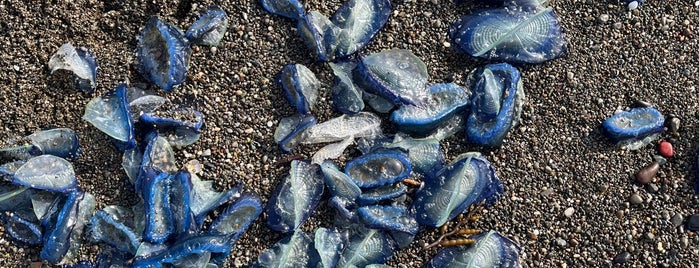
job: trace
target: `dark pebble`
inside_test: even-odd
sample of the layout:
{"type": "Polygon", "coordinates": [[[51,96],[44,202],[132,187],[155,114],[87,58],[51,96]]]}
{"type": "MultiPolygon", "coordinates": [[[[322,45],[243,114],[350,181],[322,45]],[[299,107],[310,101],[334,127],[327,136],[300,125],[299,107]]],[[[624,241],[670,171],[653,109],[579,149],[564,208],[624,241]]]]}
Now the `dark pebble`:
{"type": "Polygon", "coordinates": [[[620,253],[616,256],[614,258],[613,262],[616,263],[624,263],[628,262],[631,258],[631,253],[625,251],[621,253],[620,253]]]}
{"type": "Polygon", "coordinates": [[[636,100],[633,104],[632,106],[635,107],[641,108],[646,107],[650,107],[654,106],[650,103],[642,100],[636,100]]]}
{"type": "Polygon", "coordinates": [[[629,201],[631,204],[638,205],[644,202],[641,196],[635,193],[629,198],[629,201]]]}
{"type": "Polygon", "coordinates": [[[658,171],[660,166],[658,162],[653,162],[642,169],[637,173],[635,177],[637,182],[641,184],[647,184],[651,182],[651,181],[656,175],[658,171]]]}
{"type": "Polygon", "coordinates": [[[680,120],[680,119],[676,117],[672,117],[668,122],[667,125],[670,132],[675,133],[679,130],[681,121],[680,120]]]}
{"type": "Polygon", "coordinates": [[[684,220],[684,218],[682,214],[680,213],[675,213],[670,220],[671,223],[674,228],[676,228],[680,226],[684,220]]]}
{"type": "Polygon", "coordinates": [[[690,216],[688,220],[687,221],[687,225],[686,223],[687,230],[692,231],[699,231],[699,214],[695,214],[691,216],[690,216]]]}
{"type": "Polygon", "coordinates": [[[646,185],[646,190],[650,193],[654,193],[658,192],[659,188],[657,184],[651,183],[646,185]]]}

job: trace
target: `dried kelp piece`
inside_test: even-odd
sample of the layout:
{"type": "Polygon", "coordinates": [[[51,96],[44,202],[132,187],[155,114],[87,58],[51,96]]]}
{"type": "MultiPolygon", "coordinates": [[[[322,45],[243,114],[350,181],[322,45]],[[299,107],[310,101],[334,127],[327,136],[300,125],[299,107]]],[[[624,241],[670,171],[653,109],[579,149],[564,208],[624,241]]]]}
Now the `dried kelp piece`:
{"type": "Polygon", "coordinates": [[[390,200],[399,197],[407,192],[407,186],[401,183],[396,183],[368,189],[363,189],[361,195],[357,199],[357,203],[362,206],[377,204],[378,203],[385,200],[390,200]]]}
{"type": "Polygon", "coordinates": [[[396,124],[399,130],[412,135],[424,136],[429,134],[457,113],[460,113],[467,108],[470,102],[471,92],[453,83],[446,84],[435,84],[428,89],[428,97],[425,102],[415,105],[402,105],[392,113],[390,118],[392,122],[396,124]]]}
{"type": "Polygon", "coordinates": [[[442,225],[464,211],[470,206],[485,200],[487,204],[494,202],[503,191],[503,185],[496,176],[493,165],[478,153],[467,153],[459,156],[436,174],[425,178],[424,185],[417,193],[412,205],[417,221],[422,225],[437,227],[442,225]]]}
{"type": "Polygon", "coordinates": [[[431,261],[424,266],[427,268],[456,267],[464,267],[468,268],[475,267],[522,267],[519,263],[520,247],[513,241],[494,231],[490,231],[470,237],[476,240],[472,246],[464,246],[448,247],[441,250],[431,261]]]}
{"type": "Polygon", "coordinates": [[[394,183],[405,178],[410,174],[412,167],[406,155],[398,150],[378,150],[373,152],[356,158],[347,163],[345,167],[345,172],[354,182],[358,186],[364,188],[370,188],[394,183]]]}
{"type": "Polygon", "coordinates": [[[159,250],[144,257],[137,256],[134,261],[133,267],[162,267],[163,262],[164,263],[172,264],[183,260],[187,258],[198,256],[202,254],[219,253],[225,253],[226,255],[231,251],[231,246],[229,237],[224,235],[204,234],[198,234],[179,240],[165,250],[159,250]]]}
{"type": "Polygon", "coordinates": [[[408,152],[408,157],[414,171],[421,173],[424,175],[431,174],[441,169],[446,162],[443,152],[438,139],[414,139],[402,133],[396,134],[392,143],[384,145],[387,148],[400,148],[408,152]]]}
{"type": "Polygon", "coordinates": [[[282,69],[275,77],[276,82],[281,85],[285,96],[291,105],[295,107],[300,114],[309,114],[315,105],[318,94],[318,91],[321,85],[320,82],[312,71],[302,64],[289,64],[282,68],[282,69]]]}
{"type": "Polygon", "coordinates": [[[14,174],[11,181],[16,184],[37,189],[65,193],[71,192],[77,188],[77,181],[73,167],[71,163],[64,159],[53,155],[41,155],[27,160],[14,174]]]}
{"type": "Polygon", "coordinates": [[[563,56],[567,53],[567,43],[556,16],[550,7],[539,10],[534,10],[527,8],[508,7],[508,8],[484,9],[462,17],[452,24],[449,30],[449,35],[458,48],[471,56],[496,61],[503,61],[513,63],[526,63],[537,64],[563,56]]]}
{"type": "Polygon", "coordinates": [[[664,116],[656,109],[652,107],[644,107],[640,108],[634,108],[628,111],[622,111],[611,116],[602,123],[602,127],[611,139],[616,142],[621,142],[627,140],[640,140],[650,135],[662,132],[664,128],[664,116]]]}
{"type": "Polygon", "coordinates": [[[471,111],[466,124],[467,128],[466,134],[470,141],[481,145],[490,146],[500,146],[510,129],[518,124],[520,117],[525,96],[519,72],[516,68],[506,63],[492,64],[475,70],[470,74],[469,79],[472,89],[473,95],[471,101],[471,111]]]}
{"type": "Polygon", "coordinates": [[[363,267],[370,264],[381,264],[386,262],[394,253],[397,248],[395,243],[391,237],[383,230],[367,229],[363,227],[356,226],[346,230],[348,239],[345,243],[345,248],[341,254],[336,267],[363,267]]]}
{"type": "Polygon", "coordinates": [[[297,24],[298,31],[301,38],[314,55],[316,57],[321,61],[329,61],[334,58],[336,43],[335,39],[340,29],[326,16],[316,11],[312,11],[300,15],[297,24]]]}
{"type": "Polygon", "coordinates": [[[216,191],[213,187],[213,181],[204,181],[194,174],[189,173],[192,183],[192,196],[190,206],[190,208],[195,216],[196,224],[201,227],[206,217],[210,212],[224,204],[237,199],[241,196],[242,190],[242,184],[235,184],[231,189],[221,192],[216,191]]]}
{"type": "Polygon", "coordinates": [[[58,70],[65,70],[73,72],[76,78],[75,79],[77,88],[86,92],[92,92],[97,86],[96,80],[98,64],[92,52],[87,49],[82,47],[78,48],[73,47],[70,43],[64,43],[58,50],[49,60],[48,66],[52,74],[58,70]]]}
{"type": "Polygon", "coordinates": [[[283,16],[291,19],[298,20],[303,16],[305,12],[301,1],[295,0],[261,0],[261,3],[265,10],[273,14],[283,16]]]}
{"type": "Polygon", "coordinates": [[[332,40],[334,44],[334,59],[343,58],[353,54],[368,44],[374,36],[386,23],[391,13],[391,5],[389,0],[351,0],[342,5],[332,17],[331,21],[339,30],[332,40]]]}
{"type": "Polygon", "coordinates": [[[148,132],[153,130],[157,131],[160,135],[167,139],[170,145],[180,148],[195,143],[199,138],[204,121],[202,114],[198,111],[192,108],[178,108],[171,111],[145,113],[141,114],[140,121],[140,125],[144,127],[144,131],[148,132]]]}
{"type": "Polygon", "coordinates": [[[282,150],[289,153],[292,150],[301,142],[305,139],[305,130],[317,124],[317,119],[312,115],[295,114],[295,115],[281,119],[278,126],[275,131],[274,135],[274,139],[279,145],[282,150]]]}
{"type": "Polygon", "coordinates": [[[114,91],[110,91],[103,96],[92,99],[87,105],[83,116],[83,120],[87,121],[104,133],[116,140],[116,146],[123,150],[133,148],[135,144],[134,122],[129,112],[129,108],[126,96],[127,84],[120,84],[114,91]]]}
{"type": "Polygon", "coordinates": [[[188,29],[185,34],[185,37],[192,43],[209,46],[217,46],[226,33],[228,26],[228,17],[225,11],[218,6],[214,5],[208,7],[204,13],[199,16],[198,20],[193,23],[188,29]]]}
{"type": "Polygon", "coordinates": [[[324,161],[320,166],[325,179],[325,183],[333,196],[341,197],[353,202],[358,198],[361,193],[361,189],[357,186],[349,176],[341,171],[339,169],[337,165],[331,161],[324,161]]]}
{"type": "Polygon", "coordinates": [[[38,222],[31,221],[23,218],[16,214],[12,214],[12,215],[8,217],[4,217],[6,221],[6,232],[13,238],[18,241],[27,245],[38,245],[42,244],[42,229],[38,222]]]}
{"type": "Polygon", "coordinates": [[[414,235],[419,231],[419,226],[414,216],[410,214],[406,208],[402,206],[387,206],[376,205],[372,206],[365,206],[358,208],[357,213],[359,221],[364,224],[368,228],[402,232],[414,235]]]}
{"type": "Polygon", "coordinates": [[[311,267],[322,262],[317,252],[313,247],[313,241],[307,234],[300,230],[299,230],[279,241],[270,248],[263,251],[258,257],[256,262],[251,265],[251,267],[258,268],[270,268],[293,267],[311,267]]]}
{"type": "Polygon", "coordinates": [[[339,258],[340,254],[344,248],[344,243],[347,239],[343,237],[343,233],[335,228],[329,229],[321,227],[315,230],[314,244],[315,248],[319,255],[321,260],[322,268],[334,268],[339,258]]]}
{"type": "Polygon", "coordinates": [[[324,185],[323,178],[319,170],[318,165],[311,165],[309,162],[294,160],[291,164],[289,175],[281,182],[268,202],[265,211],[267,215],[267,224],[269,228],[284,233],[288,233],[296,231],[312,213],[320,201],[323,191],[324,185]]]}
{"type": "Polygon", "coordinates": [[[169,238],[175,234],[175,222],[170,200],[171,196],[170,191],[172,180],[170,173],[158,172],[156,175],[145,179],[142,183],[142,197],[144,201],[145,209],[145,229],[143,235],[144,240],[156,244],[162,244],[169,238]]]}
{"type": "Polygon", "coordinates": [[[133,216],[131,210],[121,207],[111,206],[97,212],[91,219],[88,231],[89,237],[94,241],[99,241],[107,244],[131,255],[135,255],[136,251],[141,243],[141,235],[133,230],[133,216]]]}
{"type": "Polygon", "coordinates": [[[354,136],[349,136],[345,140],[335,143],[329,144],[323,147],[316,152],[312,157],[312,164],[320,164],[324,161],[328,159],[334,159],[338,158],[342,155],[346,148],[354,142],[354,136]]]}
{"type": "Polygon", "coordinates": [[[386,98],[396,104],[409,104],[416,105],[424,103],[428,99],[427,86],[426,87],[429,77],[425,63],[408,50],[402,49],[393,49],[372,54],[362,59],[356,69],[353,76],[355,80],[359,80],[363,86],[362,88],[370,93],[374,93],[386,98]]]}
{"type": "Polygon", "coordinates": [[[44,245],[40,254],[41,258],[53,264],[59,264],[72,263],[81,244],[81,238],[85,224],[89,221],[94,210],[95,202],[94,198],[91,194],[83,192],[79,190],[75,190],[70,193],[58,214],[52,228],[45,228],[46,232],[44,235],[44,245]]]}
{"type": "Polygon", "coordinates": [[[377,116],[371,113],[365,112],[361,112],[355,115],[343,115],[313,126],[307,129],[302,143],[307,144],[335,142],[347,139],[349,137],[361,138],[362,137],[371,138],[381,136],[383,135],[380,125],[382,120],[377,116]]]}
{"type": "Polygon", "coordinates": [[[333,107],[342,113],[347,114],[356,114],[363,110],[365,106],[362,96],[362,92],[359,88],[355,87],[354,83],[352,80],[352,70],[356,67],[356,63],[346,62],[334,63],[330,62],[329,64],[333,72],[334,76],[332,91],[333,107]]]}
{"type": "Polygon", "coordinates": [[[139,62],[139,71],[147,80],[165,90],[170,91],[176,86],[182,84],[186,78],[189,60],[191,52],[188,42],[181,30],[174,26],[155,17],[151,17],[144,27],[139,38],[137,48],[137,58],[139,62]]]}
{"type": "Polygon", "coordinates": [[[233,203],[227,207],[211,225],[209,229],[214,232],[230,236],[231,240],[230,244],[234,244],[243,233],[248,229],[250,225],[262,212],[262,203],[260,199],[256,194],[250,193],[244,194],[233,203]]]}

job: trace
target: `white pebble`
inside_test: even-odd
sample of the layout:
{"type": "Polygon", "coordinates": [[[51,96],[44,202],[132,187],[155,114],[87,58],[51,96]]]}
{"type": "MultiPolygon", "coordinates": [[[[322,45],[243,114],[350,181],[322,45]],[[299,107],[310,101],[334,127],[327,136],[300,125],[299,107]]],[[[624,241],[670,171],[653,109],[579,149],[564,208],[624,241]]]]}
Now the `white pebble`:
{"type": "Polygon", "coordinates": [[[575,210],[573,207],[571,207],[567,208],[564,212],[564,215],[567,217],[571,217],[573,214],[575,210]]]}
{"type": "Polygon", "coordinates": [[[634,10],[638,8],[639,4],[637,1],[633,1],[628,4],[628,10],[630,11],[634,10]]]}

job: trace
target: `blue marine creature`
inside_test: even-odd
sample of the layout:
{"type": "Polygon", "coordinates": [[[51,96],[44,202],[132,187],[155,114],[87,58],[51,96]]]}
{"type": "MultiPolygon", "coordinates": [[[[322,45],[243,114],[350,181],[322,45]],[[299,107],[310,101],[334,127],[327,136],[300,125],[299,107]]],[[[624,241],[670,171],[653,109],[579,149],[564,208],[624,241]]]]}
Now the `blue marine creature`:
{"type": "Polygon", "coordinates": [[[284,233],[288,233],[295,232],[310,216],[319,202],[323,192],[324,184],[323,178],[317,165],[312,165],[305,161],[294,160],[291,164],[291,168],[287,177],[281,182],[268,202],[265,211],[267,215],[267,226],[271,229],[284,233]]]}
{"type": "Polygon", "coordinates": [[[356,66],[356,64],[351,62],[335,63],[330,62],[329,65],[333,71],[334,77],[332,91],[333,107],[342,113],[347,114],[355,114],[364,109],[365,105],[363,99],[362,90],[356,87],[351,77],[352,75],[352,71],[356,66]]]}
{"type": "Polygon", "coordinates": [[[100,241],[112,246],[121,251],[134,256],[141,242],[141,234],[137,233],[133,228],[134,221],[132,213],[129,209],[112,206],[96,212],[92,218],[89,225],[89,237],[94,241],[100,241]]]}
{"type": "Polygon", "coordinates": [[[521,81],[519,71],[514,67],[506,63],[491,64],[473,71],[469,77],[469,79],[472,89],[471,110],[466,125],[466,132],[467,136],[470,141],[481,145],[497,147],[501,145],[505,137],[512,127],[516,126],[519,122],[525,95],[521,81]]]}
{"type": "Polygon", "coordinates": [[[536,64],[558,58],[567,54],[567,42],[562,32],[561,27],[551,7],[543,9],[537,10],[514,8],[497,8],[480,10],[462,17],[452,24],[448,33],[458,49],[472,56],[494,61],[503,61],[511,63],[525,63],[536,64]]]}
{"type": "Polygon", "coordinates": [[[345,172],[354,182],[358,186],[362,188],[369,188],[391,184],[399,181],[407,177],[412,170],[412,166],[404,153],[399,150],[378,150],[373,152],[356,158],[347,163],[345,167],[345,172]]]}
{"type": "Polygon", "coordinates": [[[47,154],[64,158],[71,161],[75,161],[82,152],[77,134],[71,129],[67,128],[56,128],[52,129],[38,131],[23,138],[23,140],[29,141],[30,144],[0,149],[0,157],[14,158],[26,160],[32,157],[47,154]]]}
{"type": "Polygon", "coordinates": [[[602,127],[611,139],[616,142],[632,139],[639,140],[650,135],[662,132],[664,128],[665,117],[658,110],[652,107],[643,107],[639,108],[634,108],[628,111],[623,111],[615,114],[607,119],[602,123],[602,127]]]}
{"type": "Polygon", "coordinates": [[[305,11],[301,2],[297,0],[261,0],[261,3],[264,9],[273,14],[283,16],[291,19],[298,20],[304,15],[305,11]]]}
{"type": "Polygon", "coordinates": [[[172,91],[174,87],[181,84],[185,81],[191,52],[188,41],[182,31],[175,26],[163,21],[156,17],[151,17],[145,26],[139,37],[137,48],[137,58],[139,62],[139,70],[144,77],[152,83],[167,91],[172,91]]]}
{"type": "Polygon", "coordinates": [[[192,43],[209,46],[217,46],[226,33],[228,26],[228,17],[225,11],[218,6],[214,5],[208,7],[204,13],[189,27],[184,36],[192,43]]]}
{"type": "Polygon", "coordinates": [[[74,258],[80,246],[82,233],[85,226],[90,219],[94,210],[95,202],[94,198],[91,194],[83,192],[79,190],[75,190],[69,194],[61,208],[53,219],[48,221],[48,225],[44,226],[46,232],[44,236],[44,244],[39,257],[53,264],[61,264],[74,258]]]}
{"type": "Polygon", "coordinates": [[[390,118],[393,123],[396,124],[400,131],[419,136],[426,136],[453,116],[462,112],[469,106],[470,102],[471,92],[453,83],[447,84],[436,84],[428,88],[428,97],[425,102],[414,105],[402,105],[392,113],[390,118]]]}
{"type": "Polygon", "coordinates": [[[14,239],[27,245],[40,245],[42,242],[42,230],[41,226],[37,222],[25,219],[16,214],[14,214],[8,217],[4,217],[7,223],[6,228],[7,233],[14,239]]]}
{"type": "Polygon", "coordinates": [[[372,54],[362,59],[355,71],[354,75],[354,79],[359,81],[360,85],[364,85],[363,89],[371,93],[379,95],[391,101],[395,104],[403,104],[420,105],[428,100],[427,84],[429,77],[426,66],[423,61],[408,50],[402,49],[394,49],[372,54]]]}
{"type": "Polygon", "coordinates": [[[64,193],[68,193],[77,189],[77,181],[74,169],[71,163],[64,159],[53,155],[41,155],[28,160],[17,169],[12,176],[12,183],[37,189],[64,193]]]}
{"type": "Polygon", "coordinates": [[[74,73],[77,88],[85,92],[91,92],[95,89],[97,85],[96,81],[98,64],[92,52],[85,48],[75,48],[69,43],[67,43],[62,45],[54,55],[53,54],[49,61],[48,66],[52,74],[58,70],[67,70],[74,73]]]}
{"type": "Polygon", "coordinates": [[[320,86],[320,82],[312,71],[302,64],[289,64],[284,67],[277,75],[275,80],[280,84],[289,103],[295,107],[300,114],[309,114],[316,102],[320,86]]]}
{"type": "Polygon", "coordinates": [[[443,249],[431,260],[423,267],[427,268],[452,268],[499,267],[521,267],[519,260],[521,249],[517,244],[508,238],[494,231],[489,231],[470,237],[476,241],[473,245],[465,246],[448,247],[443,249]]]}
{"type": "Polygon", "coordinates": [[[313,115],[294,114],[293,116],[282,118],[274,134],[274,139],[279,145],[282,150],[289,153],[292,150],[306,138],[305,131],[318,123],[317,120],[313,115]]]}

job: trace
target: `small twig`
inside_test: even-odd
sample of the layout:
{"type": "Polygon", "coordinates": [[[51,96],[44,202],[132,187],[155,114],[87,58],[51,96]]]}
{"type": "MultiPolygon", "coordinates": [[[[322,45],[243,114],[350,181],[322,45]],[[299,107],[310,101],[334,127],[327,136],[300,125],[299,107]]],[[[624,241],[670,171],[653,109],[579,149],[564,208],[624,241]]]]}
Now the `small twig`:
{"type": "Polygon", "coordinates": [[[481,210],[482,210],[484,202],[481,202],[470,207],[466,215],[461,214],[457,221],[456,227],[449,232],[442,234],[436,241],[429,245],[425,246],[422,250],[426,250],[435,246],[440,245],[445,238],[453,236],[460,233],[464,229],[464,225],[468,222],[470,222],[470,219],[474,218],[475,214],[481,210]]]}

